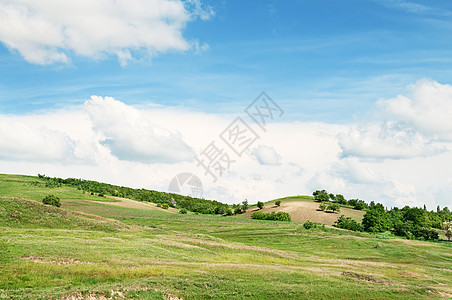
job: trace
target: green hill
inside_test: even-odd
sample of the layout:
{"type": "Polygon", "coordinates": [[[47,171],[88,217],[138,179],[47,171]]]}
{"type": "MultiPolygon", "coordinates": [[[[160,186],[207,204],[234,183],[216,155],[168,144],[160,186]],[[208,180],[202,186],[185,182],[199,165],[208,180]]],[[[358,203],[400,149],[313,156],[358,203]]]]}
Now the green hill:
{"type": "Polygon", "coordinates": [[[157,203],[130,199],[101,197],[76,185],[62,184],[43,178],[0,174],[0,294],[2,299],[242,299],[437,299],[452,297],[452,243],[444,241],[430,242],[399,239],[387,234],[374,234],[347,231],[328,226],[306,230],[300,223],[262,221],[236,217],[210,214],[179,214],[176,209],[168,210],[157,207],[157,203]],[[44,206],[39,202],[46,194],[54,194],[61,198],[62,207],[44,206]]]}

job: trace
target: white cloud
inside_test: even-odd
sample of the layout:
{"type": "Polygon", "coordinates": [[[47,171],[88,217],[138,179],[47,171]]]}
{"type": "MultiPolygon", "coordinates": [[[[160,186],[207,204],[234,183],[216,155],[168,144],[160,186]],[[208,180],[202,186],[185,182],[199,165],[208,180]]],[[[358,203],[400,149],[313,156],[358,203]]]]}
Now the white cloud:
{"type": "Polygon", "coordinates": [[[210,7],[204,8],[198,0],[193,0],[186,2],[179,0],[70,0],[63,1],[56,0],[0,0],[0,40],[10,48],[19,52],[28,62],[38,64],[66,63],[71,59],[67,56],[71,53],[98,59],[108,55],[116,55],[122,66],[136,56],[147,56],[171,50],[186,50],[190,48],[190,42],[186,41],[182,35],[182,31],[188,21],[198,17],[204,20],[208,19],[215,14],[210,7]]]}
{"type": "Polygon", "coordinates": [[[381,100],[376,103],[381,107],[388,117],[397,121],[408,127],[413,129],[432,139],[436,138],[452,140],[452,85],[443,85],[431,80],[423,79],[415,83],[411,88],[411,92],[408,96],[400,95],[395,98],[387,100],[381,100]]]}
{"type": "Polygon", "coordinates": [[[399,159],[410,158],[420,156],[427,156],[437,154],[445,149],[432,143],[422,135],[409,129],[402,128],[396,124],[389,122],[384,122],[379,124],[367,124],[355,125],[351,127],[348,133],[339,135],[339,143],[341,147],[343,157],[356,157],[374,159],[399,159]]]}
{"type": "Polygon", "coordinates": [[[258,147],[253,150],[252,154],[257,160],[261,165],[280,165],[281,163],[281,156],[277,153],[273,147],[271,147],[264,145],[259,145],[258,147]]]}
{"type": "MultiPolygon", "coordinates": [[[[79,177],[128,186],[166,191],[172,178],[179,173],[188,172],[195,174],[201,179],[204,189],[204,197],[230,203],[243,201],[246,197],[251,203],[289,195],[310,194],[316,189],[325,189],[334,193],[341,193],[346,197],[381,202],[387,206],[420,205],[426,203],[429,209],[450,204],[452,157],[452,143],[445,140],[437,140],[434,134],[429,134],[391,114],[387,114],[389,120],[368,124],[364,123],[345,125],[300,122],[270,123],[255,145],[260,151],[249,150],[250,155],[239,157],[229,153],[234,161],[229,170],[216,182],[191,160],[194,154],[199,154],[212,140],[218,140],[218,145],[228,152],[228,146],[221,143],[218,136],[236,116],[193,112],[186,108],[150,106],[146,107],[132,107],[112,98],[92,97],[84,106],[36,115],[18,116],[0,116],[0,171],[5,172],[31,174],[44,173],[50,176],[67,177],[79,177]],[[263,165],[257,160],[256,153],[260,156],[261,162],[278,164],[263,165]],[[47,154],[49,147],[53,152],[47,154]]],[[[428,93],[436,93],[434,88],[424,96],[428,99],[428,93]]]]}
{"type": "Polygon", "coordinates": [[[144,114],[137,109],[127,105],[110,97],[106,97],[92,96],[91,99],[85,102],[85,110],[89,115],[95,131],[102,135],[101,143],[109,149],[113,155],[122,160],[135,161],[145,163],[173,163],[194,160],[194,154],[190,147],[183,142],[180,134],[176,132],[171,132],[155,124],[144,114]]]}
{"type": "Polygon", "coordinates": [[[42,161],[59,163],[63,162],[67,162],[75,159],[74,150],[74,146],[75,142],[64,133],[59,131],[50,129],[43,127],[37,127],[9,117],[3,116],[0,120],[0,160],[19,161],[42,161]]]}

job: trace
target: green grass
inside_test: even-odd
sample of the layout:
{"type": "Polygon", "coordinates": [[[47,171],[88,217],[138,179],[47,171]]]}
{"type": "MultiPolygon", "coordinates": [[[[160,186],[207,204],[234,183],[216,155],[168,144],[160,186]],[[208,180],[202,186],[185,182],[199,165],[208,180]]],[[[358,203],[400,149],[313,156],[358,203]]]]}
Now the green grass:
{"type": "Polygon", "coordinates": [[[80,199],[107,202],[114,202],[119,200],[102,197],[95,195],[91,195],[75,188],[69,186],[55,187],[46,187],[46,180],[34,176],[14,175],[0,174],[0,196],[14,197],[18,197],[32,200],[41,201],[44,196],[51,194],[58,196],[59,198],[70,199],[80,199]]]}
{"type": "MultiPolygon", "coordinates": [[[[440,299],[452,296],[452,242],[423,242],[398,239],[383,234],[377,235],[345,231],[329,227],[306,230],[299,223],[261,221],[210,215],[184,215],[149,209],[144,210],[114,206],[104,202],[93,202],[91,197],[75,189],[65,188],[59,196],[64,195],[62,208],[49,207],[34,201],[11,198],[0,198],[0,299],[45,299],[71,296],[124,297],[128,299],[166,299],[170,294],[186,299],[440,299]]],[[[0,175],[1,196],[26,198],[22,191],[32,199],[40,200],[40,195],[46,194],[45,187],[25,184],[38,178],[31,177],[0,175]],[[13,185],[19,189],[15,190],[8,185],[13,185]],[[39,195],[33,196],[34,189],[39,195]]]]}

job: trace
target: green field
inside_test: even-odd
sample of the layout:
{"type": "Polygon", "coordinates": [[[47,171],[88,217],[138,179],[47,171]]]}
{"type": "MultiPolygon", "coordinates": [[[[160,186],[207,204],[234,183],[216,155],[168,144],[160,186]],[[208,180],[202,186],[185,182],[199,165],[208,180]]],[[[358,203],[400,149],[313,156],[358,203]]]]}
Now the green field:
{"type": "Polygon", "coordinates": [[[437,299],[452,298],[452,242],[426,242],[398,239],[386,234],[375,234],[351,232],[328,226],[305,230],[300,223],[261,221],[229,216],[187,214],[183,215],[150,206],[144,209],[115,205],[119,201],[87,194],[72,187],[46,187],[44,181],[36,177],[0,175],[0,299],[146,299],[437,299]],[[62,198],[62,208],[45,206],[38,202],[46,194],[54,194],[62,198]]]}

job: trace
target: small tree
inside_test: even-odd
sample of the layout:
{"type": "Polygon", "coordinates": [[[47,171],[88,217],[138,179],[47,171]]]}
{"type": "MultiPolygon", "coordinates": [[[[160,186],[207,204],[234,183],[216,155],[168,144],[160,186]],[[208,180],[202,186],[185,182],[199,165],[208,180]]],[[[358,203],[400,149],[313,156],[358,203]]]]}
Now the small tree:
{"type": "Polygon", "coordinates": [[[242,211],[245,212],[246,212],[249,206],[247,199],[245,199],[242,203],[242,211]]]}
{"type": "Polygon", "coordinates": [[[325,211],[327,208],[327,204],[325,203],[320,203],[319,208],[320,210],[325,211]]]}
{"type": "Polygon", "coordinates": [[[263,209],[264,207],[264,203],[260,201],[257,202],[257,206],[259,209],[263,209]]]}
{"type": "Polygon", "coordinates": [[[58,207],[62,206],[61,205],[60,198],[54,195],[47,195],[42,199],[42,203],[48,205],[52,205],[58,207]]]}
{"type": "Polygon", "coordinates": [[[336,202],[340,204],[347,204],[347,202],[343,195],[341,194],[336,194],[336,202]]]}
{"type": "Polygon", "coordinates": [[[332,211],[335,212],[340,212],[340,205],[337,203],[332,203],[328,205],[327,209],[332,211]]]}
{"type": "Polygon", "coordinates": [[[452,237],[452,222],[445,222],[444,224],[445,234],[449,241],[451,241],[452,237]]]}
{"type": "Polygon", "coordinates": [[[281,205],[281,201],[279,200],[278,199],[275,203],[275,205],[279,207],[281,205]]]}
{"type": "Polygon", "coordinates": [[[327,191],[325,190],[320,190],[322,191],[316,190],[317,191],[313,192],[313,196],[315,197],[315,201],[323,202],[324,201],[329,201],[329,195],[327,191]]]}

